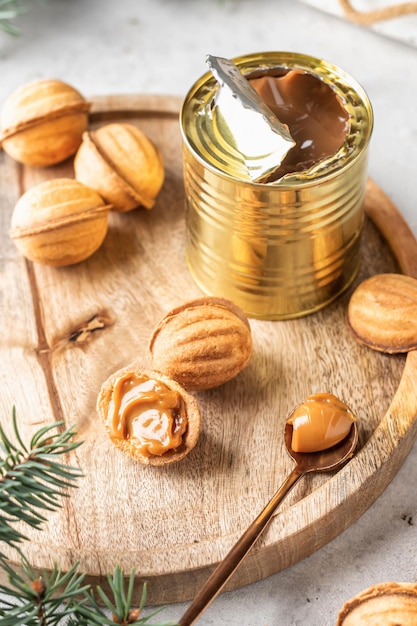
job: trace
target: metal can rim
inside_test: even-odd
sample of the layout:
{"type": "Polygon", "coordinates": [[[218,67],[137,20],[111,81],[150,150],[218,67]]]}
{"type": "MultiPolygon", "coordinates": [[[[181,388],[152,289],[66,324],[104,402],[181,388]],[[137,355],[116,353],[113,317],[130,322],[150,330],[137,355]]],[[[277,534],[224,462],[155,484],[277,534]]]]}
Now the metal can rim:
{"type": "MultiPolygon", "coordinates": [[[[350,167],[368,144],[373,128],[373,109],[366,91],[356,79],[343,69],[336,65],[317,57],[301,53],[282,51],[270,51],[247,54],[232,59],[245,75],[250,76],[281,69],[302,69],[316,76],[331,86],[342,99],[351,119],[351,125],[346,139],[347,145],[312,169],[304,172],[286,176],[274,185],[283,189],[316,184],[318,180],[323,180],[336,176],[340,169],[350,167]]],[[[202,142],[206,140],[203,120],[208,100],[212,98],[217,87],[217,83],[211,72],[207,71],[191,86],[184,99],[180,114],[180,126],[184,144],[204,167],[221,177],[239,181],[250,186],[263,187],[264,183],[242,180],[233,168],[232,160],[221,167],[213,156],[214,152],[211,145],[206,151],[202,150],[202,142]],[[193,137],[190,132],[190,128],[194,128],[197,134],[193,137]],[[190,116],[195,121],[197,116],[197,123],[189,124],[190,116]]]]}

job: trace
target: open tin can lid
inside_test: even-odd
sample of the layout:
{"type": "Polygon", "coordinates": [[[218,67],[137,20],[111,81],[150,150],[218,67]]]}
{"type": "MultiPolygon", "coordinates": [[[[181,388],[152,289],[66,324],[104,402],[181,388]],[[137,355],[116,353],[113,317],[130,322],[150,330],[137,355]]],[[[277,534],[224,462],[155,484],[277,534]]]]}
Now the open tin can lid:
{"type": "Polygon", "coordinates": [[[207,55],[207,63],[218,84],[208,115],[213,126],[213,132],[218,133],[229,145],[231,150],[235,150],[239,153],[247,169],[248,175],[252,181],[261,182],[270,177],[278,169],[289,150],[295,146],[295,142],[290,133],[288,126],[280,122],[277,117],[265,103],[250,83],[231,60],[207,55]]]}
{"type": "MultiPolygon", "coordinates": [[[[211,70],[201,77],[190,89],[184,100],[180,120],[182,133],[185,144],[206,169],[213,170],[217,174],[238,181],[271,186],[289,186],[316,182],[321,178],[335,175],[349,163],[353,163],[367,145],[371,136],[373,124],[372,108],[366,93],[359,83],[343,70],[321,59],[291,52],[264,52],[235,58],[231,61],[210,56],[208,60],[211,70]],[[344,138],[335,151],[296,170],[286,169],[286,164],[294,152],[292,140],[297,141],[293,129],[281,114],[261,97],[259,91],[252,88],[260,79],[285,77],[291,73],[306,76],[331,91],[346,115],[347,125],[344,138]],[[283,175],[280,166],[283,162],[285,171],[283,175]]],[[[321,103],[316,103],[318,109],[322,108],[321,103]]]]}

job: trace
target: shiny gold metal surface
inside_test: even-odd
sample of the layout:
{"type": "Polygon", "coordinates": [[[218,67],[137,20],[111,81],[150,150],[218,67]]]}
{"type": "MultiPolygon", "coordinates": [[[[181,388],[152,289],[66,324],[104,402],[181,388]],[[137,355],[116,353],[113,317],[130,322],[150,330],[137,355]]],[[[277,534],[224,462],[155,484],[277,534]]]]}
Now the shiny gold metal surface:
{"type": "Polygon", "coordinates": [[[254,182],[268,182],[280,166],[290,149],[297,144],[291,136],[287,125],[282,124],[255,89],[233,62],[227,59],[208,55],[207,62],[211,71],[218,83],[209,113],[211,128],[219,127],[221,138],[229,143],[229,151],[240,154],[250,180],[254,182]]]}
{"type": "Polygon", "coordinates": [[[185,98],[181,114],[181,126],[184,143],[184,179],[186,198],[186,252],[189,268],[196,282],[205,293],[231,298],[250,317],[268,319],[294,318],[311,313],[329,304],[350,285],[356,275],[360,261],[360,239],[364,217],[362,205],[367,175],[367,156],[373,121],[372,109],[367,95],[358,83],[342,70],[320,59],[299,54],[283,52],[267,52],[240,57],[232,60],[245,76],[250,78],[279,70],[300,69],[312,74],[330,86],[340,98],[349,115],[349,126],[345,141],[335,154],[322,160],[303,172],[296,172],[272,183],[251,182],[241,157],[222,133],[222,128],[213,124],[209,112],[216,89],[216,79],[208,72],[194,84],[185,98]]]}

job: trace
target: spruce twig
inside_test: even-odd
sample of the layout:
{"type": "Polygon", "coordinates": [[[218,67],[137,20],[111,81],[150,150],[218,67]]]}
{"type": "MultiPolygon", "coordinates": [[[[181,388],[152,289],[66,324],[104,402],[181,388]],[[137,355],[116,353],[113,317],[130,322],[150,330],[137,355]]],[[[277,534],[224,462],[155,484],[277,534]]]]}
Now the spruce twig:
{"type": "MultiPolygon", "coordinates": [[[[80,469],[59,462],[59,457],[68,453],[82,444],[74,440],[76,433],[71,427],[62,433],[52,432],[62,426],[61,422],[40,429],[32,438],[28,446],[23,442],[18,429],[15,410],[13,408],[12,421],[15,442],[10,440],[0,423],[0,540],[16,549],[21,559],[19,571],[0,552],[0,567],[6,575],[9,585],[0,584],[0,626],[73,626],[150,625],[150,620],[162,609],[158,609],[146,616],[140,616],[146,600],[146,585],[143,586],[139,608],[131,607],[135,580],[135,571],[130,572],[126,588],[123,572],[119,566],[107,578],[111,594],[107,595],[100,586],[95,590],[84,582],[85,574],[78,572],[78,563],[74,564],[68,572],[64,572],[55,565],[51,571],[36,572],[23,553],[21,545],[27,538],[13,526],[22,521],[39,530],[46,519],[44,512],[55,510],[61,506],[59,498],[68,496],[67,488],[76,486],[76,480],[83,475],[80,469]]],[[[176,626],[172,621],[153,626],[176,626]]]]}
{"type": "Polygon", "coordinates": [[[76,486],[75,482],[82,474],[79,469],[58,462],[56,457],[69,453],[81,444],[73,440],[76,431],[70,428],[61,433],[52,434],[53,430],[62,426],[61,422],[40,429],[33,437],[28,448],[23,442],[18,431],[15,408],[12,417],[13,429],[17,444],[13,443],[7,436],[0,424],[0,540],[18,549],[19,544],[27,538],[13,526],[19,519],[34,528],[39,528],[46,519],[42,512],[54,510],[62,506],[58,498],[68,496],[67,488],[76,486]]]}
{"type": "Polygon", "coordinates": [[[64,618],[76,614],[78,609],[86,599],[83,593],[89,589],[89,585],[83,585],[84,575],[77,572],[77,563],[69,571],[64,573],[55,566],[51,572],[44,572],[40,576],[23,557],[21,565],[22,573],[18,572],[6,562],[2,562],[3,569],[7,572],[10,586],[0,585],[0,593],[5,595],[0,612],[2,626],[51,626],[58,625],[64,618]]]}
{"type": "Polygon", "coordinates": [[[20,34],[20,30],[13,22],[17,17],[27,12],[29,8],[29,4],[28,0],[0,0],[0,29],[9,34],[16,36],[20,34]]]}
{"type": "MultiPolygon", "coordinates": [[[[141,625],[149,624],[149,620],[162,610],[159,608],[148,615],[140,617],[146,600],[146,584],[143,584],[141,600],[138,608],[131,607],[135,580],[135,570],[131,571],[127,584],[127,589],[125,589],[124,577],[121,569],[117,566],[114,571],[113,575],[107,575],[107,580],[113,596],[113,602],[101,588],[97,586],[97,594],[107,611],[97,603],[97,600],[92,590],[86,590],[85,595],[87,602],[79,606],[78,611],[78,615],[84,617],[86,626],[112,626],[116,623],[125,626],[132,624],[141,625]],[[111,617],[107,616],[110,612],[111,617]]],[[[166,622],[158,626],[175,626],[174,622],[166,622]]]]}

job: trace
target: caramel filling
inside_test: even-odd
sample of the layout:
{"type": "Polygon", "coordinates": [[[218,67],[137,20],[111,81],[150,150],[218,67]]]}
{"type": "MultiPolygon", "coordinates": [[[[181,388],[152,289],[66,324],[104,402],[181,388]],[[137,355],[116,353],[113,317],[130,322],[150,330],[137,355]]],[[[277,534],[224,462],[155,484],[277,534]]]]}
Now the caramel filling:
{"type": "Polygon", "coordinates": [[[286,174],[303,171],[311,167],[318,162],[335,154],[344,143],[347,134],[349,130],[349,114],[336,93],[331,87],[315,76],[300,70],[291,70],[277,75],[270,74],[259,77],[249,78],[250,83],[266,104],[282,123],[287,125],[296,145],[290,150],[277,171],[273,175],[274,181],[286,174]]]}
{"type": "Polygon", "coordinates": [[[179,447],[187,427],[187,420],[185,407],[181,395],[159,381],[131,374],[119,378],[114,386],[111,400],[109,404],[108,417],[109,433],[112,440],[127,440],[145,456],[149,457],[163,454],[168,451],[179,447]]]}
{"type": "Polygon", "coordinates": [[[306,400],[294,410],[286,421],[293,426],[291,447],[296,452],[316,452],[330,448],[344,439],[349,433],[351,427],[356,418],[348,406],[332,394],[321,393],[309,396],[306,400]]]}

